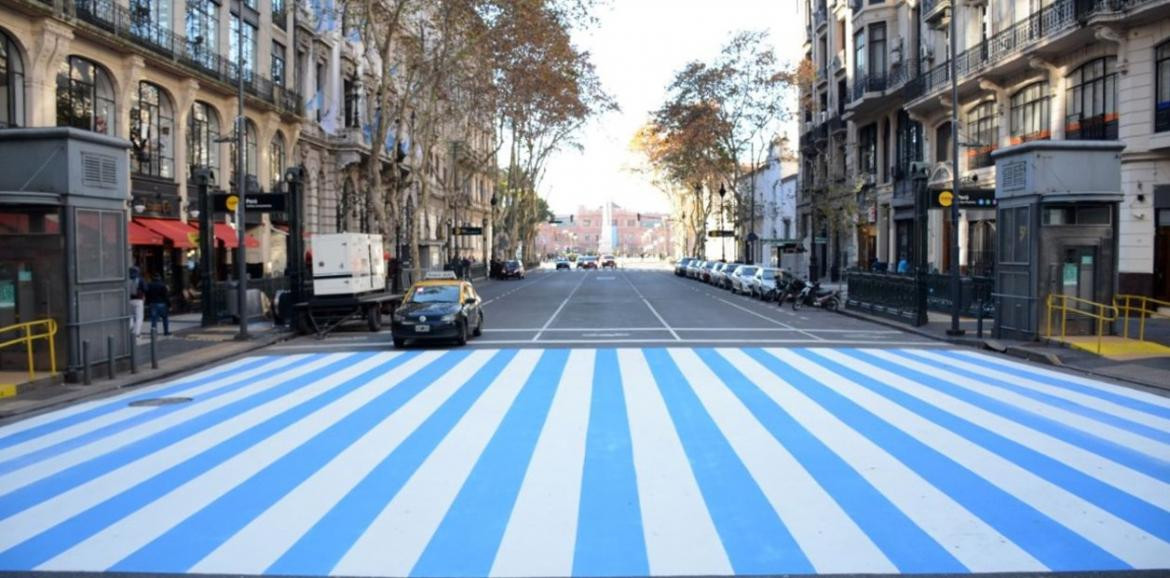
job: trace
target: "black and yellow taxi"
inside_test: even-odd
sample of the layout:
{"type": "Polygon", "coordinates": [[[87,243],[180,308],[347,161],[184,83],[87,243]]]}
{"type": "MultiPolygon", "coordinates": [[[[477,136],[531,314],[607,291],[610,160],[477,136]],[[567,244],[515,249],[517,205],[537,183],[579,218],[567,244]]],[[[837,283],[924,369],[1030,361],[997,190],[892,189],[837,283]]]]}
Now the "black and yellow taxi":
{"type": "Polygon", "coordinates": [[[424,280],[414,283],[405,296],[401,304],[394,312],[392,323],[393,346],[400,348],[413,340],[453,340],[461,345],[465,344],[471,335],[478,336],[482,333],[484,318],[481,309],[482,301],[469,281],[457,279],[453,272],[429,272],[424,280]]]}

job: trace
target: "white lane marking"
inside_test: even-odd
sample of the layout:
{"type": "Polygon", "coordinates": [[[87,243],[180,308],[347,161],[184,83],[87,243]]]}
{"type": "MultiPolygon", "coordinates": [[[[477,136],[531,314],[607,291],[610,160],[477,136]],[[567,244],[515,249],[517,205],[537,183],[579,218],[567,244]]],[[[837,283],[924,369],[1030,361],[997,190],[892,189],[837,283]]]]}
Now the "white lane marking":
{"type": "Polygon", "coordinates": [[[717,300],[755,316],[788,329],[794,330],[804,334],[816,340],[824,341],[824,338],[807,331],[799,329],[768,316],[762,314],[727,300],[712,294],[707,294],[717,300]]]}
{"type": "MultiPolygon", "coordinates": [[[[812,350],[817,354],[843,364],[974,424],[1038,451],[1088,475],[1099,479],[1123,491],[1140,498],[1170,512],[1170,484],[1161,481],[1055,437],[1044,433],[930,387],[865,362],[834,351],[817,348],[812,350]]],[[[883,351],[871,350],[867,352],[910,369],[914,369],[942,380],[949,380],[951,376],[946,370],[904,361],[883,351]]]]}
{"type": "Polygon", "coordinates": [[[1044,479],[954,432],[930,421],[884,397],[839,375],[825,367],[790,351],[771,350],[771,353],[809,376],[970,471],[1035,509],[1040,513],[1090,541],[1135,568],[1161,568],[1170,557],[1170,544],[1142,530],[1055,484],[1044,479]]]}
{"type": "MultiPolygon", "coordinates": [[[[80,438],[103,427],[109,426],[141,415],[150,409],[125,406],[112,412],[69,426],[0,450],[0,462],[31,453],[74,438],[80,438]]],[[[178,390],[167,395],[197,398],[205,393],[233,383],[241,383],[258,375],[272,372],[275,365],[285,366],[287,360],[274,359],[270,362],[241,373],[224,374],[227,376],[187,389],[178,390]]],[[[131,394],[103,400],[102,403],[118,403],[120,398],[132,397],[142,395],[143,390],[136,390],[131,394]]],[[[168,387],[172,384],[161,384],[168,387]]]]}
{"type": "MultiPolygon", "coordinates": [[[[537,276],[533,280],[519,284],[519,285],[483,302],[480,307],[482,307],[499,300],[521,290],[536,284],[542,280],[551,277],[547,272],[541,275],[537,276]]],[[[503,281],[497,281],[497,283],[503,283],[503,281]]]]}
{"type": "Polygon", "coordinates": [[[380,513],[332,570],[332,574],[362,576],[407,576],[429,542],[478,459],[542,355],[539,350],[519,351],[508,365],[419,467],[400,491],[380,513]]]}
{"type": "MultiPolygon", "coordinates": [[[[343,396],[254,445],[247,447],[219,465],[171,490],[161,497],[117,521],[39,566],[43,570],[61,570],[81,568],[108,568],[151,542],[269,465],[366,404],[422,367],[418,356],[395,368],[387,374],[343,396]]],[[[320,394],[362,374],[393,358],[395,354],[380,354],[352,365],[300,390],[320,394]]]]}
{"type": "Polygon", "coordinates": [[[569,294],[561,303],[539,331],[530,341],[538,341],[544,330],[548,328],[563,309],[569,302],[573,296],[589,276],[588,273],[586,273],[569,294]]]}
{"type": "Polygon", "coordinates": [[[1081,406],[1090,408],[1139,424],[1161,431],[1170,431],[1170,419],[1163,418],[1118,404],[1108,400],[1078,392],[1067,388],[1051,385],[999,371],[993,368],[943,356],[915,354],[921,357],[996,379],[1031,390],[1067,400],[1081,406]]]}
{"type": "Polygon", "coordinates": [[[620,349],[617,354],[629,419],[631,443],[642,522],[650,573],[654,575],[731,575],[733,570],[699,488],[689,461],[645,358],[640,350],[620,349]]]}
{"type": "MultiPolygon", "coordinates": [[[[823,407],[739,349],[721,348],[718,352],[815,437],[838,455],[918,526],[972,572],[1000,572],[1045,571],[1046,567],[997,531],[873,442],[853,429],[823,407]]],[[[774,356],[781,350],[769,349],[769,353],[774,356]]]]}
{"type": "MultiPolygon", "coordinates": [[[[714,343],[832,345],[855,345],[872,346],[876,345],[904,347],[951,347],[949,343],[925,341],[909,341],[830,339],[813,340],[803,339],[782,339],[704,338],[690,339],[684,338],[679,340],[664,338],[614,338],[610,339],[543,339],[538,343],[545,344],[611,344],[670,343],[682,345],[691,344],[710,344],[714,343]]],[[[273,351],[315,351],[332,350],[361,351],[373,348],[387,348],[388,344],[375,342],[366,344],[351,343],[341,344],[301,345],[275,346],[273,351]]],[[[477,340],[472,343],[476,345],[494,346],[533,345],[530,339],[497,339],[495,340],[477,340]]]]}
{"type": "Polygon", "coordinates": [[[261,574],[277,560],[431,415],[456,391],[479,371],[495,353],[487,350],[477,350],[452,368],[331,460],[283,498],[257,517],[192,568],[189,572],[208,574],[261,574]]]}
{"type": "Polygon", "coordinates": [[[662,325],[669,331],[676,341],[681,341],[680,337],[677,333],[664,319],[650,303],[640,291],[629,279],[623,271],[622,276],[642,301],[650,310],[662,325]]]}
{"type": "Polygon", "coordinates": [[[690,385],[754,479],[817,573],[896,573],[897,568],[801,464],[764,427],[693,350],[671,348],[669,352],[690,385]]]}
{"type": "Polygon", "coordinates": [[[593,373],[596,354],[594,350],[573,350],[569,357],[507,524],[490,572],[491,576],[568,576],[572,574],[586,441],[590,411],[593,373]]]}
{"type": "MultiPolygon", "coordinates": [[[[747,333],[780,333],[787,332],[830,333],[844,333],[861,336],[905,335],[905,332],[894,330],[842,329],[803,329],[776,327],[772,328],[707,327],[672,327],[675,331],[684,332],[724,332],[747,333]]],[[[656,332],[664,331],[664,327],[589,327],[567,328],[548,328],[543,331],[547,333],[561,332],[576,333],[592,331],[656,332]]],[[[537,327],[531,328],[508,328],[484,329],[484,333],[530,333],[542,330],[537,327]]]]}
{"type": "MultiPolygon", "coordinates": [[[[324,357],[297,367],[290,372],[278,374],[250,383],[240,385],[239,388],[199,404],[189,406],[153,420],[131,427],[93,443],[70,450],[24,468],[0,476],[0,496],[4,495],[76,465],[102,456],[138,441],[168,430],[202,415],[280,385],[301,375],[309,373],[345,358],[344,352],[324,357]]],[[[0,533],[0,545],[8,534],[0,533]]],[[[167,455],[171,453],[173,446],[167,448],[167,455]]]]}

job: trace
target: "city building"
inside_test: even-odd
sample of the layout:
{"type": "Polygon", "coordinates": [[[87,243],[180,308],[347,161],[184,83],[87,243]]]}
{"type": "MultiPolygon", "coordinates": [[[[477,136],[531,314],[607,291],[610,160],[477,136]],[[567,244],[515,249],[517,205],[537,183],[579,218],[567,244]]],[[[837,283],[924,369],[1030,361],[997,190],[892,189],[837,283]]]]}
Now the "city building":
{"type": "Polygon", "coordinates": [[[608,208],[604,205],[594,208],[579,207],[575,213],[557,215],[552,223],[543,223],[539,226],[535,241],[536,252],[545,258],[574,253],[583,254],[601,254],[609,252],[620,257],[655,257],[664,258],[675,257],[675,241],[670,219],[667,215],[659,213],[641,213],[609,202],[608,208]]]}
{"type": "Polygon", "coordinates": [[[837,278],[844,268],[896,263],[909,257],[915,234],[927,234],[927,260],[931,269],[946,273],[955,265],[966,275],[992,275],[998,247],[1016,233],[997,223],[995,204],[996,170],[992,152],[1031,140],[1098,140],[1122,142],[1120,202],[1078,203],[1045,211],[1040,226],[1059,226],[1062,222],[1111,224],[1117,245],[1116,292],[1170,297],[1170,229],[1170,4],[1165,0],[1059,0],[1041,3],[988,0],[976,2],[928,1],[808,0],[801,4],[806,30],[804,50],[812,76],[802,84],[801,182],[799,200],[802,240],[812,251],[812,274],[837,278]],[[931,200],[948,191],[961,206],[959,222],[951,223],[949,211],[932,202],[926,232],[913,227],[913,185],[908,173],[912,162],[928,162],[931,200]],[[958,127],[952,126],[950,23],[953,14],[957,24],[955,63],[958,92],[958,127]],[[952,191],[953,139],[958,139],[960,191],[952,191]],[[958,227],[959,262],[950,261],[951,227],[958,227]]]}
{"type": "Polygon", "coordinates": [[[797,233],[796,195],[798,164],[790,159],[790,152],[786,150],[787,138],[781,138],[770,144],[762,162],[752,170],[740,178],[736,188],[748,198],[739,211],[737,238],[741,240],[737,261],[775,266],[796,267],[802,254],[797,233]]]}

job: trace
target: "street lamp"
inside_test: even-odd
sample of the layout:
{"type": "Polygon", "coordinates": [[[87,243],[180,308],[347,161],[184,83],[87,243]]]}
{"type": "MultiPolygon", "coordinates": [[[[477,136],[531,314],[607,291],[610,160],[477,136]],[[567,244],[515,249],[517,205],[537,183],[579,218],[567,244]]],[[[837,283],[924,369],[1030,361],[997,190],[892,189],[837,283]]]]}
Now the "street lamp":
{"type": "Polygon", "coordinates": [[[720,210],[719,214],[720,218],[720,228],[721,260],[726,261],[725,249],[724,226],[723,220],[724,216],[724,197],[726,193],[726,190],[723,184],[721,184],[718,192],[721,200],[720,203],[720,210]]]}

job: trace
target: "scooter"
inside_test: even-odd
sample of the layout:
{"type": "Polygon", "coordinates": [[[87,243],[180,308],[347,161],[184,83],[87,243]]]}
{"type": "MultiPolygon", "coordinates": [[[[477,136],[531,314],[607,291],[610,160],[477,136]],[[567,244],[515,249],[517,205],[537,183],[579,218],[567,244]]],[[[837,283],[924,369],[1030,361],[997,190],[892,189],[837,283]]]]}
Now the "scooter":
{"type": "Polygon", "coordinates": [[[798,311],[804,305],[824,308],[831,311],[836,311],[840,305],[840,300],[839,291],[835,290],[822,290],[818,281],[811,284],[807,284],[794,299],[793,304],[793,310],[798,311]]]}
{"type": "Polygon", "coordinates": [[[781,288],[778,284],[778,290],[775,299],[779,307],[783,307],[785,302],[796,297],[806,286],[804,280],[798,277],[792,276],[785,282],[781,288]]]}

